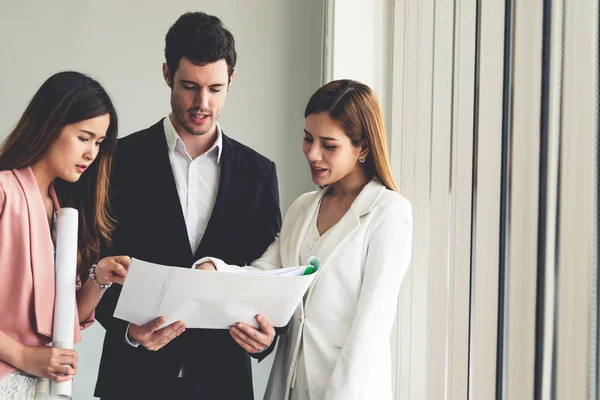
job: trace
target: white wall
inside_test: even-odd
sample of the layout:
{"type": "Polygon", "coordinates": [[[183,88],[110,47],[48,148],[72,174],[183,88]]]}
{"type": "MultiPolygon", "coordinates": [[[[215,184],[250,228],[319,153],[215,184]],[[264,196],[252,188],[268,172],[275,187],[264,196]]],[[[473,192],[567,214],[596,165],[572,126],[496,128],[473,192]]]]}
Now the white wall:
{"type": "Polygon", "coordinates": [[[392,64],[393,0],[328,0],[329,6],[328,21],[330,25],[328,32],[330,36],[328,49],[331,53],[326,57],[328,74],[327,79],[353,79],[369,85],[375,92],[381,104],[388,131],[391,119],[391,87],[392,79],[391,70],[392,64]]]}
{"type": "MultiPolygon", "coordinates": [[[[301,150],[304,105],[320,83],[323,0],[280,0],[276,2],[265,0],[231,0],[218,2],[205,0],[165,2],[120,2],[113,0],[98,2],[82,2],[75,0],[51,2],[2,2],[0,17],[0,139],[4,138],[17,121],[32,95],[46,78],[54,72],[69,69],[88,73],[98,78],[110,93],[118,111],[122,136],[151,125],[169,112],[169,90],[162,80],[161,65],[164,59],[164,37],[168,28],[185,11],[203,11],[220,16],[236,38],[238,54],[238,72],[220,121],[225,132],[275,161],[278,167],[282,210],[286,209],[298,195],[313,188],[301,150]]],[[[84,333],[84,342],[77,347],[80,357],[80,365],[75,384],[75,396],[77,400],[91,399],[98,365],[104,331],[98,323],[84,333]]],[[[255,368],[255,393],[261,399],[273,356],[255,368]]]]}

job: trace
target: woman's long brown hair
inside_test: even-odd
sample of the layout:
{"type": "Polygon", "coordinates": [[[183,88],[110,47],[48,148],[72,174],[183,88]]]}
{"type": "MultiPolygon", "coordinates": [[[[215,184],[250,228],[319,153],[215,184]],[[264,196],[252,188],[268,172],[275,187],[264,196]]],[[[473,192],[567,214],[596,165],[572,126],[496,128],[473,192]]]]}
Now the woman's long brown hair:
{"type": "Polygon", "coordinates": [[[312,114],[327,112],[332,120],[338,124],[350,139],[353,146],[358,147],[365,141],[368,145],[369,151],[364,164],[369,178],[377,177],[388,189],[398,192],[398,189],[393,179],[387,151],[387,142],[381,109],[376,96],[369,86],[356,81],[350,80],[335,80],[324,85],[313,94],[305,109],[305,118],[312,114]]]}
{"type": "Polygon", "coordinates": [[[71,124],[108,114],[110,121],[107,133],[96,158],[76,183],[71,183],[58,178],[53,182],[61,207],[73,207],[79,211],[78,253],[78,271],[83,281],[87,276],[86,271],[92,263],[97,261],[101,248],[110,244],[110,236],[116,223],[109,214],[109,174],[111,166],[111,157],[115,150],[118,133],[118,123],[116,111],[109,96],[105,90],[97,81],[86,75],[76,72],[67,71],[58,73],[47,79],[34,95],[17,124],[0,147],[0,170],[15,169],[30,167],[40,161],[53,143],[57,140],[65,126],[71,124]]]}

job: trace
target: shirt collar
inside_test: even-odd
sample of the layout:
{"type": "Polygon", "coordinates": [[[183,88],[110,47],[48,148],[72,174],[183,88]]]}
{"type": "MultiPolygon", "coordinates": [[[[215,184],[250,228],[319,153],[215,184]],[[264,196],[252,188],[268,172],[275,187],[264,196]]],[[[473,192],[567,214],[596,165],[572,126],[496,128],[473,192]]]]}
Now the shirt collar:
{"type": "MultiPolygon", "coordinates": [[[[185,146],[182,139],[178,134],[170,118],[170,114],[163,120],[163,125],[165,133],[169,153],[172,153],[176,148],[178,143],[185,152],[185,146]]],[[[217,137],[215,141],[211,147],[207,150],[206,154],[216,153],[217,159],[217,164],[219,164],[222,152],[222,132],[220,127],[218,123],[216,123],[216,129],[217,137]]]]}

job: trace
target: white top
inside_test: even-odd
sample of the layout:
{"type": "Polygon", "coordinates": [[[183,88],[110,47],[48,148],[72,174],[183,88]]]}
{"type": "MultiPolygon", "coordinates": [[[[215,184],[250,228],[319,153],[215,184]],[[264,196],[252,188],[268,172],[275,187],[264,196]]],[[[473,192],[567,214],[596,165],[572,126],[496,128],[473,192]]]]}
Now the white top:
{"type": "Polygon", "coordinates": [[[222,151],[222,132],[217,123],[217,137],[214,143],[208,151],[194,159],[189,155],[182,140],[176,131],[168,115],[163,122],[169,153],[169,157],[185,222],[192,252],[196,251],[206,230],[216,199],[220,176],[220,159],[222,151]]]}
{"type": "MultiPolygon", "coordinates": [[[[312,256],[319,257],[319,251],[323,244],[325,239],[333,228],[333,226],[322,235],[319,233],[317,224],[321,203],[320,201],[307,230],[300,248],[299,260],[301,265],[308,265],[308,259],[312,256]]],[[[299,352],[298,365],[296,373],[296,379],[290,392],[290,400],[310,400],[308,381],[306,377],[306,373],[303,346],[301,343],[299,352]]],[[[305,295],[303,303],[307,300],[305,295]]],[[[320,261],[325,262],[325,260],[320,261]]]]}

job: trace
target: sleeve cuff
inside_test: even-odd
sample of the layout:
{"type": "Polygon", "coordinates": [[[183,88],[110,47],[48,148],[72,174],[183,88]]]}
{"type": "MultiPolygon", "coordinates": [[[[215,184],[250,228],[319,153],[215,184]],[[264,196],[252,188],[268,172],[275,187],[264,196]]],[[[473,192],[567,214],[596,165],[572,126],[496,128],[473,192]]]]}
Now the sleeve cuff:
{"type": "MultiPolygon", "coordinates": [[[[226,267],[229,267],[226,263],[221,260],[217,258],[209,257],[204,257],[194,263],[193,266],[194,269],[199,265],[203,263],[208,261],[212,262],[215,266],[216,270],[220,272],[231,272],[232,267],[228,268],[226,267]]],[[[238,268],[240,267],[235,267],[238,268]]]]}
{"type": "Polygon", "coordinates": [[[130,324],[128,324],[125,333],[125,339],[126,343],[133,347],[137,347],[141,344],[135,340],[131,337],[130,337],[128,333],[130,324]]]}
{"type": "Polygon", "coordinates": [[[268,345],[263,349],[253,354],[260,354],[264,352],[270,348],[273,343],[275,339],[276,335],[274,335],[274,336],[269,344],[270,345],[268,345]]]}

